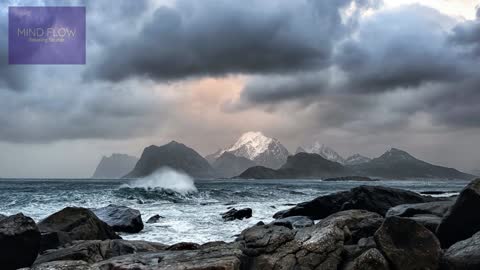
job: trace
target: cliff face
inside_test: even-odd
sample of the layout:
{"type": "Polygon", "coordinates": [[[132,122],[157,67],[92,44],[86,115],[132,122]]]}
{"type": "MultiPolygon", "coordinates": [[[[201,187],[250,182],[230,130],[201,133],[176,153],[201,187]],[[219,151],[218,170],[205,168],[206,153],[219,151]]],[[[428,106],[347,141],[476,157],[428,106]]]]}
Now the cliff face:
{"type": "Polygon", "coordinates": [[[123,154],[113,154],[109,157],[104,156],[101,160],[96,169],[92,177],[93,178],[109,178],[111,179],[120,178],[132,170],[137,162],[138,158],[131,156],[123,154]]]}

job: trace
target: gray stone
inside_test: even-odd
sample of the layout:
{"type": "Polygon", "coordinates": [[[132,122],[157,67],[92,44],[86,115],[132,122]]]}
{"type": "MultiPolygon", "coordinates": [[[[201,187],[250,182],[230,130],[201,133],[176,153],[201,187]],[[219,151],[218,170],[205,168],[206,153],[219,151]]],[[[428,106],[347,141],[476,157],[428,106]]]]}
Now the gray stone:
{"type": "Polygon", "coordinates": [[[141,252],[150,252],[164,250],[167,246],[156,243],[154,243],[143,241],[129,241],[117,239],[115,240],[99,240],[77,241],[66,247],[58,249],[49,250],[40,255],[35,262],[35,265],[53,261],[80,260],[89,263],[93,263],[105,260],[117,256],[141,252]]]}
{"type": "Polygon", "coordinates": [[[449,270],[476,270],[480,269],[480,231],[471,237],[467,239],[456,243],[447,249],[442,260],[442,269],[449,270]]]}
{"type": "Polygon", "coordinates": [[[378,248],[390,262],[392,269],[398,270],[411,269],[428,269],[433,270],[438,269],[442,251],[438,240],[433,233],[423,226],[412,220],[407,218],[393,217],[386,218],[384,222],[374,236],[378,248]]]}
{"type": "Polygon", "coordinates": [[[354,260],[352,267],[352,270],[387,270],[389,269],[388,262],[378,249],[374,248],[368,250],[354,260]]]}
{"type": "Polygon", "coordinates": [[[92,209],[96,216],[114,229],[112,230],[119,232],[136,233],[140,232],[144,227],[140,211],[124,206],[110,204],[108,206],[96,209],[92,209]]]}
{"type": "Polygon", "coordinates": [[[454,200],[448,200],[444,201],[430,202],[425,203],[411,204],[404,204],[400,205],[390,208],[386,214],[386,217],[392,216],[407,217],[412,217],[418,215],[434,215],[439,217],[443,217],[454,203],[454,200]]]}

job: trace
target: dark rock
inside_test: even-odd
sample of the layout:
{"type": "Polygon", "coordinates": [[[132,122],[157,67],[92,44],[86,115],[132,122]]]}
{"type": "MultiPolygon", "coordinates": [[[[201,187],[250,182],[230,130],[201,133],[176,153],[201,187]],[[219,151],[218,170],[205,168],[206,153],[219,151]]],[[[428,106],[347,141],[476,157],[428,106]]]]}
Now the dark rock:
{"type": "Polygon", "coordinates": [[[457,242],[468,238],[480,230],[480,178],[473,181],[463,189],[454,204],[446,214],[437,229],[437,235],[443,247],[446,248],[457,242]]]}
{"type": "Polygon", "coordinates": [[[361,255],[357,258],[355,260],[351,269],[354,270],[387,270],[389,269],[388,262],[378,249],[374,248],[368,250],[361,255]]]}
{"type": "Polygon", "coordinates": [[[427,195],[440,195],[450,193],[455,193],[458,191],[421,191],[420,194],[427,195]]]}
{"type": "Polygon", "coordinates": [[[272,222],[271,224],[274,225],[279,226],[283,226],[292,229],[303,228],[313,226],[314,224],[313,220],[307,217],[303,216],[293,216],[282,219],[279,219],[272,222]]]}
{"type": "Polygon", "coordinates": [[[221,215],[224,221],[232,221],[237,219],[241,220],[250,218],[251,216],[252,218],[252,209],[248,208],[237,210],[234,208],[232,208],[232,209],[222,214],[221,215]]]}
{"type": "Polygon", "coordinates": [[[467,239],[456,243],[447,249],[442,260],[442,269],[449,270],[476,270],[480,269],[480,231],[471,237],[467,239]]]}
{"type": "Polygon", "coordinates": [[[238,244],[234,243],[228,244],[218,244],[208,246],[195,250],[172,251],[170,250],[156,252],[140,253],[115,257],[92,265],[92,268],[106,270],[146,270],[163,269],[204,270],[231,270],[248,269],[248,259],[243,254],[238,244]]]}
{"type": "Polygon", "coordinates": [[[277,219],[292,216],[308,216],[313,219],[321,219],[340,211],[351,209],[363,209],[385,215],[390,208],[401,204],[414,203],[421,203],[435,200],[434,198],[422,196],[416,193],[410,191],[380,186],[360,186],[347,191],[339,192],[320,197],[308,202],[301,203],[291,209],[278,212],[273,217],[277,219]]]}
{"type": "Polygon", "coordinates": [[[157,214],[153,216],[148,219],[146,223],[157,223],[161,218],[165,218],[157,214]]]}
{"type": "Polygon", "coordinates": [[[180,242],[182,243],[177,243],[168,247],[167,250],[196,250],[200,248],[200,245],[196,243],[186,242],[180,242]]]}
{"type": "Polygon", "coordinates": [[[432,232],[435,233],[442,219],[443,218],[433,215],[416,215],[414,216],[409,218],[424,226],[432,232]]]}
{"type": "Polygon", "coordinates": [[[20,270],[98,270],[98,268],[94,268],[92,267],[87,263],[83,261],[77,260],[69,260],[67,261],[57,261],[44,263],[32,266],[32,268],[25,268],[20,270]]]}
{"type": "Polygon", "coordinates": [[[121,206],[110,204],[108,206],[96,209],[93,209],[93,211],[97,217],[112,227],[114,231],[132,233],[137,233],[141,231],[144,227],[144,225],[141,216],[140,211],[125,206],[121,206]]]}
{"type": "Polygon", "coordinates": [[[349,238],[349,227],[363,219],[368,218],[375,213],[359,210],[350,210],[329,217],[312,226],[296,230],[292,230],[282,226],[276,226],[271,224],[262,226],[255,226],[244,230],[237,241],[242,244],[245,255],[252,257],[250,268],[246,269],[337,269],[341,260],[340,256],[343,251],[344,241],[349,238]]]}
{"type": "Polygon", "coordinates": [[[393,216],[386,218],[383,224],[375,234],[375,240],[378,248],[385,256],[391,264],[392,268],[397,270],[410,269],[438,269],[440,258],[442,251],[438,240],[433,233],[423,226],[412,220],[393,216]]]}
{"type": "Polygon", "coordinates": [[[260,222],[256,223],[256,226],[261,226],[266,224],[262,221],[258,221],[260,222]]]}
{"type": "Polygon", "coordinates": [[[0,268],[7,270],[30,266],[35,260],[39,251],[40,245],[40,233],[34,221],[30,217],[26,217],[22,213],[6,217],[4,216],[0,221],[0,268]]]}
{"type": "Polygon", "coordinates": [[[423,203],[413,204],[406,204],[398,205],[389,209],[385,217],[393,216],[406,217],[412,217],[418,215],[434,215],[439,217],[443,217],[447,212],[454,202],[453,200],[447,200],[445,201],[440,201],[423,203]]]}
{"type": "Polygon", "coordinates": [[[38,228],[42,234],[40,251],[48,249],[54,248],[76,240],[96,240],[121,239],[113,230],[112,228],[102,221],[91,211],[85,208],[68,207],[51,215],[38,223],[38,228]]]}
{"type": "Polygon", "coordinates": [[[129,241],[117,239],[115,240],[99,240],[77,241],[71,245],[63,248],[49,250],[40,255],[35,262],[35,265],[53,261],[78,260],[93,263],[105,260],[113,257],[141,252],[152,252],[166,249],[167,246],[159,244],[142,241],[129,241]]]}

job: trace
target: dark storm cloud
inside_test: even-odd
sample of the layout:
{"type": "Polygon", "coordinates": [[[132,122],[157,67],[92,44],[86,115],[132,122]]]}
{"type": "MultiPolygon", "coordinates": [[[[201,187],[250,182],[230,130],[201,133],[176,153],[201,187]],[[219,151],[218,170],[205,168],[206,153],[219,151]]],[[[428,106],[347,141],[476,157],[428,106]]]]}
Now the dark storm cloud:
{"type": "Polygon", "coordinates": [[[117,46],[106,48],[104,57],[98,59],[97,66],[87,74],[88,78],[97,77],[113,81],[117,81],[133,76],[144,76],[160,80],[177,79],[199,75],[223,75],[231,73],[283,73],[291,71],[308,70],[329,65],[333,45],[335,40],[342,36],[347,29],[341,21],[341,10],[355,2],[358,9],[371,6],[378,1],[357,0],[315,1],[311,0],[293,1],[232,1],[210,0],[200,1],[178,0],[173,7],[160,7],[154,13],[150,21],[146,23],[136,37],[125,40],[117,40],[117,46]]]}
{"type": "Polygon", "coordinates": [[[336,52],[332,58],[330,72],[318,72],[324,76],[304,78],[302,74],[293,74],[289,77],[263,76],[247,84],[237,102],[237,108],[244,109],[260,105],[271,111],[272,107],[287,101],[314,104],[312,116],[325,127],[332,127],[377,132],[399,130],[417,122],[416,115],[420,113],[428,115],[433,124],[450,128],[480,128],[480,121],[472,115],[479,114],[480,90],[480,74],[478,58],[472,56],[472,52],[479,52],[480,32],[480,21],[476,20],[459,23],[433,9],[417,5],[411,5],[376,13],[363,19],[349,38],[337,43],[336,52]]]}

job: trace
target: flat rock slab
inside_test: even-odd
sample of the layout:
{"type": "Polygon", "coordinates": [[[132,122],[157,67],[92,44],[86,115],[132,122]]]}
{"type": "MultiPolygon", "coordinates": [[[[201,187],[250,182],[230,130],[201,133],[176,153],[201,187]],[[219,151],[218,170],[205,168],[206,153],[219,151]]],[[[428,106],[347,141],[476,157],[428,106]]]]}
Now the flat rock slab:
{"type": "Polygon", "coordinates": [[[470,238],[456,243],[449,248],[445,253],[442,262],[442,269],[449,270],[476,270],[480,269],[480,231],[470,238]]]}

